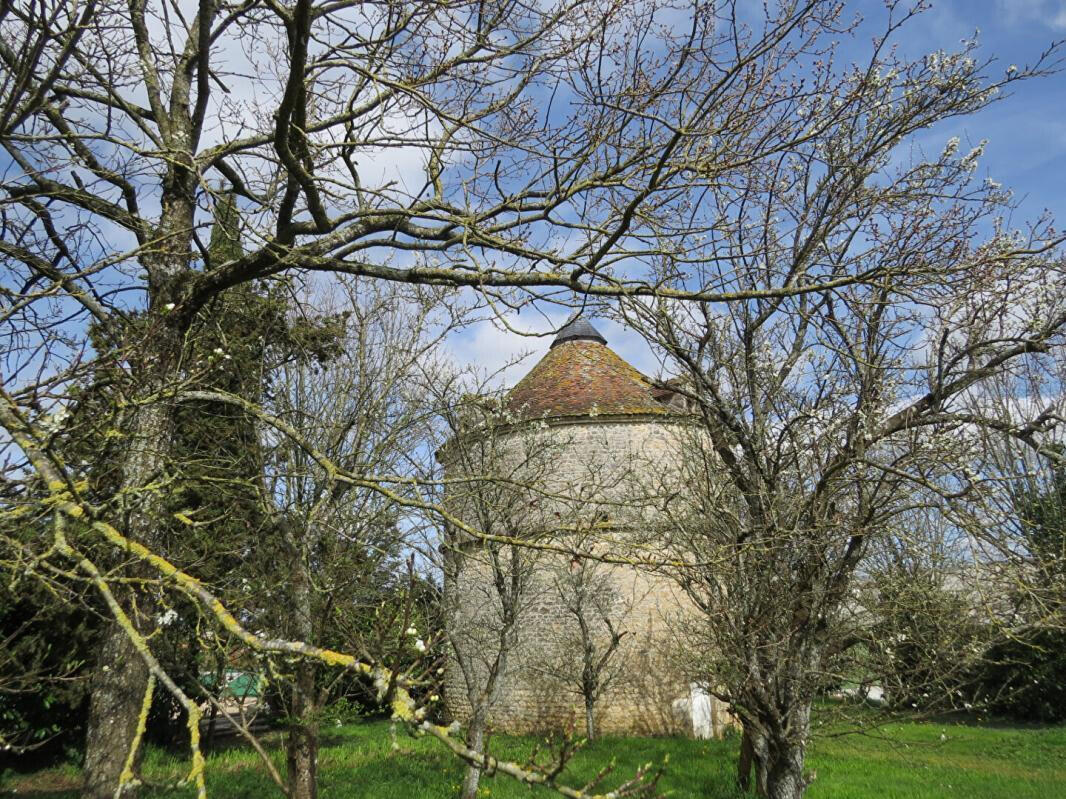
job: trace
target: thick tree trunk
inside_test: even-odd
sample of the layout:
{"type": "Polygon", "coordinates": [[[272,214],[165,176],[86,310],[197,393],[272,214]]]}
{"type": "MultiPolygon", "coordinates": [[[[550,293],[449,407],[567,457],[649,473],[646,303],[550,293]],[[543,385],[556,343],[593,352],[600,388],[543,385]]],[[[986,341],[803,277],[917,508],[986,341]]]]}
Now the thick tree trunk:
{"type": "Polygon", "coordinates": [[[591,697],[585,696],[585,710],[586,736],[589,741],[595,740],[596,736],[596,732],[594,712],[594,703],[591,697]]]}
{"type": "Polygon", "coordinates": [[[767,751],[766,778],[766,791],[765,796],[769,799],[801,799],[807,786],[807,782],[803,772],[805,757],[805,747],[792,743],[785,743],[778,745],[771,744],[767,751]]]}
{"type": "Polygon", "coordinates": [[[113,799],[135,734],[148,677],[147,667],[125,632],[116,622],[112,622],[104,634],[91,684],[90,710],[87,728],[83,794],[84,799],[113,799]]]}
{"type": "Polygon", "coordinates": [[[745,728],[742,734],[738,763],[737,784],[742,792],[747,793],[750,789],[750,782],[751,770],[754,764],[754,750],[750,732],[745,728]]]}
{"type": "Polygon", "coordinates": [[[809,737],[810,705],[806,704],[789,710],[782,730],[776,730],[760,742],[756,741],[756,757],[762,759],[765,772],[765,793],[759,794],[770,799],[801,799],[810,781],[804,774],[806,743],[809,737]]]}
{"type": "MultiPolygon", "coordinates": [[[[113,621],[104,633],[91,683],[90,711],[86,733],[83,796],[87,799],[112,799],[115,795],[135,732],[148,679],[148,667],[120,625],[113,621]]],[[[162,470],[169,437],[169,409],[161,404],[147,406],[140,411],[131,426],[130,447],[123,473],[122,488],[132,495],[162,470]]],[[[162,500],[155,492],[148,492],[126,519],[127,534],[155,551],[161,543],[158,523],[162,500]]],[[[140,595],[137,604],[142,616],[130,613],[131,622],[142,625],[143,614],[150,613],[151,599],[140,595]]],[[[136,771],[144,747],[139,747],[133,766],[136,771]]],[[[124,796],[132,796],[135,792],[128,787],[124,796]]],[[[134,568],[142,571],[143,566],[138,564],[134,568]]]]}
{"type": "MultiPolygon", "coordinates": [[[[185,323],[174,317],[153,316],[152,310],[180,304],[184,280],[190,273],[198,175],[192,164],[189,116],[177,111],[169,121],[171,154],[167,173],[163,180],[159,223],[153,232],[154,244],[142,252],[141,262],[149,274],[149,326],[134,330],[136,345],[128,351],[132,369],[129,389],[142,397],[159,396],[174,377],[182,356],[185,323]]],[[[131,740],[129,720],[138,718],[147,684],[147,667],[129,642],[119,642],[124,632],[113,624],[102,644],[92,685],[90,720],[87,728],[84,796],[94,799],[115,794],[131,740]]],[[[159,399],[139,408],[129,424],[128,449],[124,459],[120,494],[136,501],[124,522],[129,537],[158,552],[163,542],[159,521],[166,506],[160,491],[140,491],[163,471],[171,448],[171,407],[159,399]]],[[[175,97],[188,94],[188,78],[183,76],[174,84],[175,97]]],[[[151,614],[151,599],[142,592],[137,601],[142,614],[151,614]]]]}
{"type": "Polygon", "coordinates": [[[738,788],[744,793],[748,793],[750,789],[750,779],[751,769],[753,765],[754,755],[749,735],[745,730],[742,735],[738,760],[738,767],[736,780],[738,788]]]}

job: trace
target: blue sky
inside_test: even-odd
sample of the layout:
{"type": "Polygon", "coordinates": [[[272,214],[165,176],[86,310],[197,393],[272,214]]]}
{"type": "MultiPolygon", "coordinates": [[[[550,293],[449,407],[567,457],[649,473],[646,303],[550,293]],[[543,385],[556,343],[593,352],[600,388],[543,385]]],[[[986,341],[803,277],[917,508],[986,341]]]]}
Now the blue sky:
{"type": "MultiPolygon", "coordinates": [[[[1048,208],[1062,226],[1066,216],[1066,196],[1062,190],[1066,172],[1066,74],[1060,74],[1018,85],[1011,95],[969,118],[957,120],[930,131],[926,136],[938,147],[949,137],[958,135],[964,144],[989,139],[980,171],[1013,190],[1020,203],[1020,219],[1032,219],[1048,208]]],[[[939,0],[899,41],[902,55],[915,57],[939,48],[957,48],[960,40],[979,30],[980,52],[997,59],[1000,69],[993,68],[993,75],[1012,64],[1030,63],[1054,41],[1066,38],[1066,0],[939,0]]]]}
{"type": "MultiPolygon", "coordinates": [[[[949,138],[959,136],[963,153],[982,139],[989,139],[978,173],[1014,190],[1019,207],[1012,221],[1017,227],[1049,210],[1062,228],[1066,222],[1066,200],[1062,189],[1066,176],[1066,74],[1061,74],[1016,85],[1012,94],[969,118],[948,121],[916,138],[913,142],[933,154],[940,152],[949,138]]],[[[895,41],[904,58],[918,58],[937,49],[958,50],[962,38],[970,38],[979,29],[980,54],[997,59],[989,74],[999,76],[1012,64],[1029,64],[1056,39],[1066,38],[1066,0],[931,0],[932,8],[906,27],[895,41]]],[[[506,373],[502,382],[512,385],[546,350],[550,339],[521,336],[484,323],[454,338],[450,345],[455,359],[494,370],[524,351],[532,356],[506,373]]],[[[616,351],[643,371],[656,374],[658,365],[638,336],[610,322],[595,320],[616,351]]],[[[422,154],[413,148],[409,151],[391,150],[381,161],[402,180],[419,186],[424,178],[422,154]]],[[[565,322],[568,311],[554,308],[547,317],[528,312],[512,322],[527,333],[547,334],[565,322]]],[[[847,12],[882,19],[884,12],[884,0],[847,0],[847,12]]],[[[841,59],[865,61],[869,50],[869,35],[861,35],[844,43],[841,59]]],[[[238,51],[228,52],[233,67],[255,72],[238,51]]],[[[155,196],[146,191],[141,204],[151,212],[155,196]]],[[[0,155],[0,174],[11,164],[0,155]]],[[[759,5],[758,0],[741,0],[741,4],[759,5]]],[[[239,95],[243,84],[236,83],[234,91],[239,95]]]]}
{"type": "MultiPolygon", "coordinates": [[[[949,138],[958,136],[963,152],[984,139],[989,140],[977,174],[1013,190],[1018,207],[1011,221],[1018,228],[1049,210],[1061,231],[1066,224],[1066,72],[1013,85],[1012,92],[975,115],[942,123],[912,141],[931,155],[940,152],[949,138]]],[[[999,77],[1011,65],[1031,64],[1056,40],[1066,39],[1066,0],[932,0],[931,9],[903,29],[895,40],[901,56],[914,59],[939,49],[956,50],[978,30],[979,55],[997,60],[988,73],[999,77]]],[[[519,353],[530,353],[522,363],[507,370],[502,381],[509,386],[524,374],[548,348],[551,338],[529,338],[496,328],[486,321],[455,339],[452,349],[458,359],[494,370],[519,353]]],[[[613,350],[650,375],[658,371],[657,361],[639,336],[611,322],[594,320],[613,350]]],[[[551,322],[531,312],[515,322],[523,331],[545,333],[566,320],[566,310],[551,312],[551,322]]],[[[847,60],[868,58],[869,36],[860,36],[847,42],[839,55],[847,60]]],[[[883,16],[884,3],[880,0],[850,1],[847,8],[868,18],[883,16]]]]}

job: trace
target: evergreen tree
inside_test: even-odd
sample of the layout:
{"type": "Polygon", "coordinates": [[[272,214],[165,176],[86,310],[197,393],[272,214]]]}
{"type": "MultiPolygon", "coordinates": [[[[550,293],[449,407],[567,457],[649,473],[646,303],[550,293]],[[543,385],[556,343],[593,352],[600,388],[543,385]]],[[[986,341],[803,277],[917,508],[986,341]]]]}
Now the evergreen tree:
{"type": "Polygon", "coordinates": [[[1015,494],[1014,505],[1018,518],[1022,541],[1030,556],[1043,595],[1049,609],[1061,610],[1066,604],[1066,466],[1056,459],[1051,468],[1049,479],[1044,486],[1037,488],[1026,486],[1015,494]]]}
{"type": "MultiPolygon", "coordinates": [[[[176,489],[170,492],[168,550],[191,572],[215,587],[228,603],[272,613],[266,593],[276,581],[287,556],[279,521],[264,481],[264,452],[255,415],[229,402],[195,399],[176,404],[169,472],[176,489]]],[[[188,389],[233,394],[256,406],[268,403],[275,371],[287,362],[322,363],[335,356],[344,323],[344,315],[289,319],[284,284],[243,283],[217,296],[200,311],[187,333],[188,389]]],[[[166,657],[175,672],[183,674],[191,694],[202,691],[203,678],[220,690],[227,667],[256,668],[252,663],[232,663],[223,644],[198,640],[197,615],[192,607],[175,607],[160,612],[171,612],[166,657]]],[[[207,259],[212,265],[242,257],[240,212],[233,193],[222,193],[215,210],[207,259]]],[[[182,738],[185,721],[179,705],[168,695],[159,693],[153,711],[153,737],[161,743],[182,738]]],[[[217,718],[213,706],[209,716],[209,741],[217,718]]]]}
{"type": "Polygon", "coordinates": [[[1027,623],[1008,639],[992,647],[986,654],[986,666],[981,670],[977,695],[993,712],[1028,721],[1059,722],[1066,720],[1066,469],[1060,459],[1062,453],[1055,449],[1046,481],[1041,486],[1026,482],[1015,493],[1013,501],[1022,546],[1028,556],[1032,583],[1024,593],[1027,623]]]}

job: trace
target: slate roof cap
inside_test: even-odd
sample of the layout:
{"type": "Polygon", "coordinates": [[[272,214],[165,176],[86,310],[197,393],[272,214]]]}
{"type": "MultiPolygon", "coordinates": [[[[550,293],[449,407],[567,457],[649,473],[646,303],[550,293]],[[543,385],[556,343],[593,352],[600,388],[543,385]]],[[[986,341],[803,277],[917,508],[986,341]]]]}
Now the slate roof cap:
{"type": "Polygon", "coordinates": [[[558,333],[550,346],[551,349],[567,341],[582,340],[590,340],[597,341],[601,344],[606,345],[607,341],[588,321],[579,315],[574,315],[558,333]]]}

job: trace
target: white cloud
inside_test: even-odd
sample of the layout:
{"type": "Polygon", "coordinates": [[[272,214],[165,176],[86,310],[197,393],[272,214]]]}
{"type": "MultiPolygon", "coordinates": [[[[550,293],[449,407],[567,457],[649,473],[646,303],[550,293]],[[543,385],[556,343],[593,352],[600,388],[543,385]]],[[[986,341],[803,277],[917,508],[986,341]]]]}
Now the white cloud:
{"type": "MultiPolygon", "coordinates": [[[[572,313],[568,308],[553,308],[546,311],[507,316],[504,323],[495,319],[483,320],[462,331],[450,340],[448,346],[454,361],[461,366],[472,366],[493,377],[492,383],[501,388],[509,388],[519,381],[547,352],[556,331],[564,325],[572,313]]],[[[645,341],[636,332],[610,320],[589,315],[588,319],[608,341],[608,346],[631,365],[648,375],[656,376],[660,365],[645,341]]]]}
{"type": "Polygon", "coordinates": [[[1066,29],[1066,0],[997,0],[997,8],[1004,19],[1010,24],[1041,24],[1056,31],[1066,29]]]}
{"type": "Polygon", "coordinates": [[[508,322],[514,329],[509,329],[494,319],[481,321],[465,329],[449,341],[449,349],[457,365],[473,367],[492,378],[491,382],[501,388],[513,386],[536,361],[534,353],[542,353],[547,350],[550,339],[536,337],[532,334],[547,334],[552,329],[550,323],[539,316],[530,315],[528,319],[508,318],[508,322]]]}

